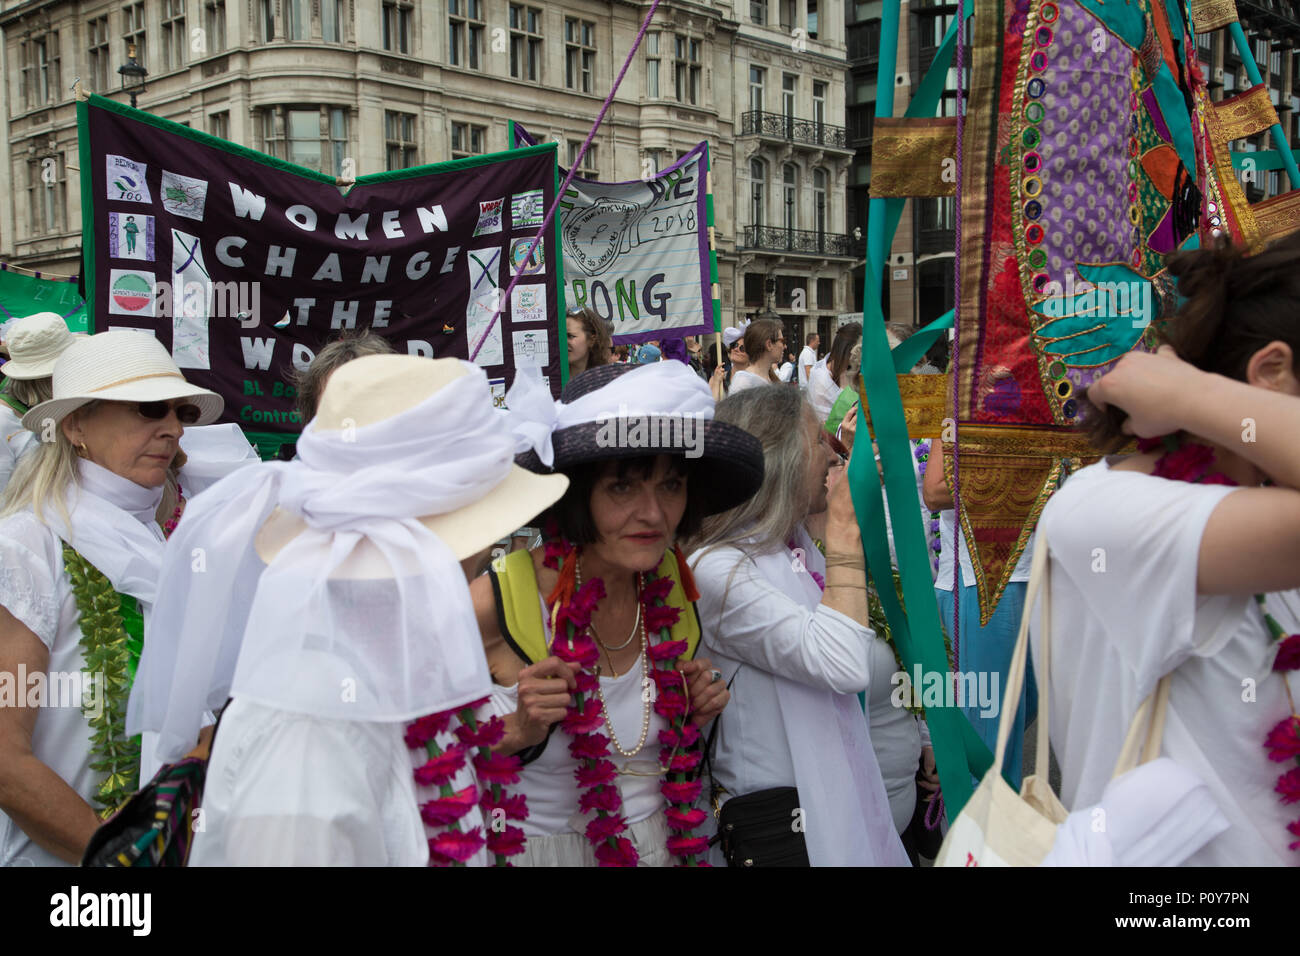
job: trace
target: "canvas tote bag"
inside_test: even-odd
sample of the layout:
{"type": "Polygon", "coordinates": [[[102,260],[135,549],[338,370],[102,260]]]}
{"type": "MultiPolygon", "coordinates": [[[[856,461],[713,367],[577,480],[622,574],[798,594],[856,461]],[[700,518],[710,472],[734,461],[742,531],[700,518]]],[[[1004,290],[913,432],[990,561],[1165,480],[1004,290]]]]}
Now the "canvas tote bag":
{"type": "MultiPolygon", "coordinates": [[[[1051,593],[1047,542],[1040,526],[1022,619],[1010,666],[1000,717],[994,762],[950,828],[934,865],[939,866],[1038,866],[1054,846],[1057,828],[1069,814],[1052,790],[1046,776],[1049,764],[1050,630],[1051,593]],[[1029,628],[1034,602],[1041,591],[1042,670],[1038,683],[1038,711],[1035,774],[1025,778],[1018,795],[1002,776],[1005,753],[1021,694],[1028,657],[1029,628]]],[[[1131,723],[1113,777],[1126,773],[1159,756],[1169,691],[1169,675],[1164,676],[1149,697],[1141,703],[1131,723]]]]}

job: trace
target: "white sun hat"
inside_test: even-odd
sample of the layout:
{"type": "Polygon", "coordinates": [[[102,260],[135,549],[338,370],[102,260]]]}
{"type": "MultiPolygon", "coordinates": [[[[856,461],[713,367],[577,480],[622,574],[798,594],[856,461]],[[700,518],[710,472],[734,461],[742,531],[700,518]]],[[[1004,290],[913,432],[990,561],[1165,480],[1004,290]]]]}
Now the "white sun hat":
{"type": "Polygon", "coordinates": [[[39,431],[46,419],[57,423],[70,412],[93,401],[145,402],[188,399],[201,410],[195,425],[210,424],[220,415],[224,407],[224,399],[216,393],[189,383],[163,345],[150,332],[119,330],[74,339],[59,357],[53,368],[52,382],[53,398],[30,409],[23,417],[23,426],[32,431],[39,431]]]}
{"type": "Polygon", "coordinates": [[[74,337],[63,318],[53,312],[42,312],[13,320],[5,326],[5,342],[11,358],[0,369],[6,377],[18,380],[34,380],[50,376],[60,354],[73,343],[74,337]]]}

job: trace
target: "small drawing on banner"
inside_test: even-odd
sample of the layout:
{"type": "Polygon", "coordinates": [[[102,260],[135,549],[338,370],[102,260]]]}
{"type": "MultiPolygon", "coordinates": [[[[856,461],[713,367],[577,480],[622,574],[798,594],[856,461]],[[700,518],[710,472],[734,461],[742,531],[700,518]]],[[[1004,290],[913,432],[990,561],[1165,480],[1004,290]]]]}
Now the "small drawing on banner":
{"type": "Polygon", "coordinates": [[[162,202],[164,209],[173,214],[201,221],[203,217],[208,183],[204,180],[181,175],[164,170],[161,179],[162,202]]]}
{"type": "Polygon", "coordinates": [[[467,355],[473,355],[476,346],[480,349],[471,361],[481,367],[491,367],[503,364],[505,360],[502,320],[492,321],[500,305],[500,266],[502,249],[498,246],[469,251],[468,256],[468,275],[469,295],[466,307],[466,323],[467,355]],[[480,344],[486,332],[486,339],[480,344]]]}
{"type": "Polygon", "coordinates": [[[543,192],[540,188],[522,193],[512,195],[511,216],[511,229],[541,225],[545,219],[545,211],[543,207],[543,192]]]}
{"type": "Polygon", "coordinates": [[[521,284],[514,287],[511,296],[511,317],[514,325],[544,322],[547,318],[546,286],[542,284],[521,284]]]}
{"type": "Polygon", "coordinates": [[[115,154],[108,154],[106,158],[107,168],[107,198],[111,200],[144,203],[152,203],[151,193],[146,182],[147,165],[115,154]]]}
{"type": "Polygon", "coordinates": [[[155,257],[155,232],[154,217],[147,215],[110,212],[108,234],[110,257],[115,258],[153,261],[155,257]]]}
{"type": "Polygon", "coordinates": [[[112,269],[110,273],[110,286],[109,311],[114,314],[147,317],[155,316],[155,278],[153,273],[132,270],[112,269]]]}
{"type": "Polygon", "coordinates": [[[530,367],[545,368],[548,360],[548,332],[544,329],[537,330],[518,330],[513,332],[513,342],[516,368],[530,367]]]}
{"type": "Polygon", "coordinates": [[[544,243],[539,242],[531,257],[525,262],[528,251],[533,242],[532,238],[512,240],[510,251],[510,267],[511,275],[545,275],[544,243]]]}
{"type": "Polygon", "coordinates": [[[498,233],[502,231],[503,223],[502,223],[504,203],[504,198],[486,201],[480,201],[479,206],[480,211],[477,225],[473,233],[474,237],[491,233],[498,233]]]}

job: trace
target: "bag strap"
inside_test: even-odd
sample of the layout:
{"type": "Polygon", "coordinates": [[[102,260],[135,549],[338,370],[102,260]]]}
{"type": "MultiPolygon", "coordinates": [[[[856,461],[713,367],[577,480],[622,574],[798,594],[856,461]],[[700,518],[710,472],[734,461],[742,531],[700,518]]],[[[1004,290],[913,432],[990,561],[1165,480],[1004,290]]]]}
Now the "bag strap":
{"type": "MultiPolygon", "coordinates": [[[[1009,669],[1000,718],[992,772],[1001,776],[1006,751],[1023,687],[1027,663],[1030,623],[1034,604],[1039,592],[1050,593],[1050,587],[1043,588],[1048,576],[1048,544],[1040,526],[1034,553],[1021,622],[1009,669]]],[[[1047,696],[1040,688],[1039,707],[1039,755],[1043,754],[1047,737],[1047,696]]],[[[1044,653],[1042,685],[1048,683],[1049,675],[1047,654],[1044,653]]],[[[1044,596],[1043,609],[1044,622],[1050,620],[1048,599],[1044,596]]],[[[1044,648],[1048,648],[1050,636],[1045,627],[1043,635],[1044,648]]]]}
{"type": "Polygon", "coordinates": [[[1160,752],[1170,690],[1171,675],[1167,674],[1162,678],[1153,692],[1141,702],[1131,722],[1112,776],[1117,777],[1158,757],[1160,752]],[[1139,739],[1145,726],[1146,732],[1139,751],[1139,739]],[[1149,725],[1147,720],[1148,712],[1150,716],[1149,725]]]}

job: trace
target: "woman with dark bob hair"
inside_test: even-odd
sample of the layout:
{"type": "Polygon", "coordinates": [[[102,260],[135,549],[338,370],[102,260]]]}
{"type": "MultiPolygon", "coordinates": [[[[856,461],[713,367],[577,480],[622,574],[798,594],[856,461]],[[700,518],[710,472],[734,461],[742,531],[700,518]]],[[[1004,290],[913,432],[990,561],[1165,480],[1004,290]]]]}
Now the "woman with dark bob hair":
{"type": "Polygon", "coordinates": [[[543,547],[502,556],[470,586],[494,684],[490,709],[505,719],[505,734],[496,751],[520,755],[524,765],[518,785],[530,814],[522,826],[528,844],[517,865],[693,865],[702,862],[708,841],[698,832],[707,815],[697,807],[700,729],[722,710],[730,696],[710,661],[696,657],[700,634],[693,579],[675,542],[697,529],[703,517],[727,509],[751,496],[762,483],[763,465],[759,443],[739,429],[712,421],[714,403],[707,385],[681,362],[662,362],[644,366],[602,365],[570,380],[559,403],[553,403],[538,379],[518,376],[507,398],[525,469],[563,473],[571,480],[567,492],[539,523],[548,526],[543,547]]]}
{"type": "MultiPolygon", "coordinates": [[[[1155,354],[1131,353],[1088,390],[1088,399],[1099,409],[1092,436],[1101,452],[1117,452],[1134,435],[1142,436],[1135,455],[1108,457],[1073,474],[1049,501],[1040,520],[1038,548],[1047,547],[1050,597],[1049,671],[1051,742],[1061,766],[1063,803],[1077,808],[1100,802],[1139,704],[1153,696],[1165,715],[1160,755],[1204,781],[1229,826],[1203,826],[1198,850],[1170,859],[1178,846],[1160,847],[1161,858],[1135,861],[1147,865],[1185,860],[1187,866],[1300,864],[1300,824],[1294,804],[1300,797],[1300,723],[1295,704],[1300,658],[1300,443],[1300,233],[1252,255],[1226,245],[1172,257],[1168,266],[1185,301],[1166,329],[1169,345],[1155,354]]],[[[1034,664],[1042,669],[1044,636],[1032,614],[1034,664]]]]}

